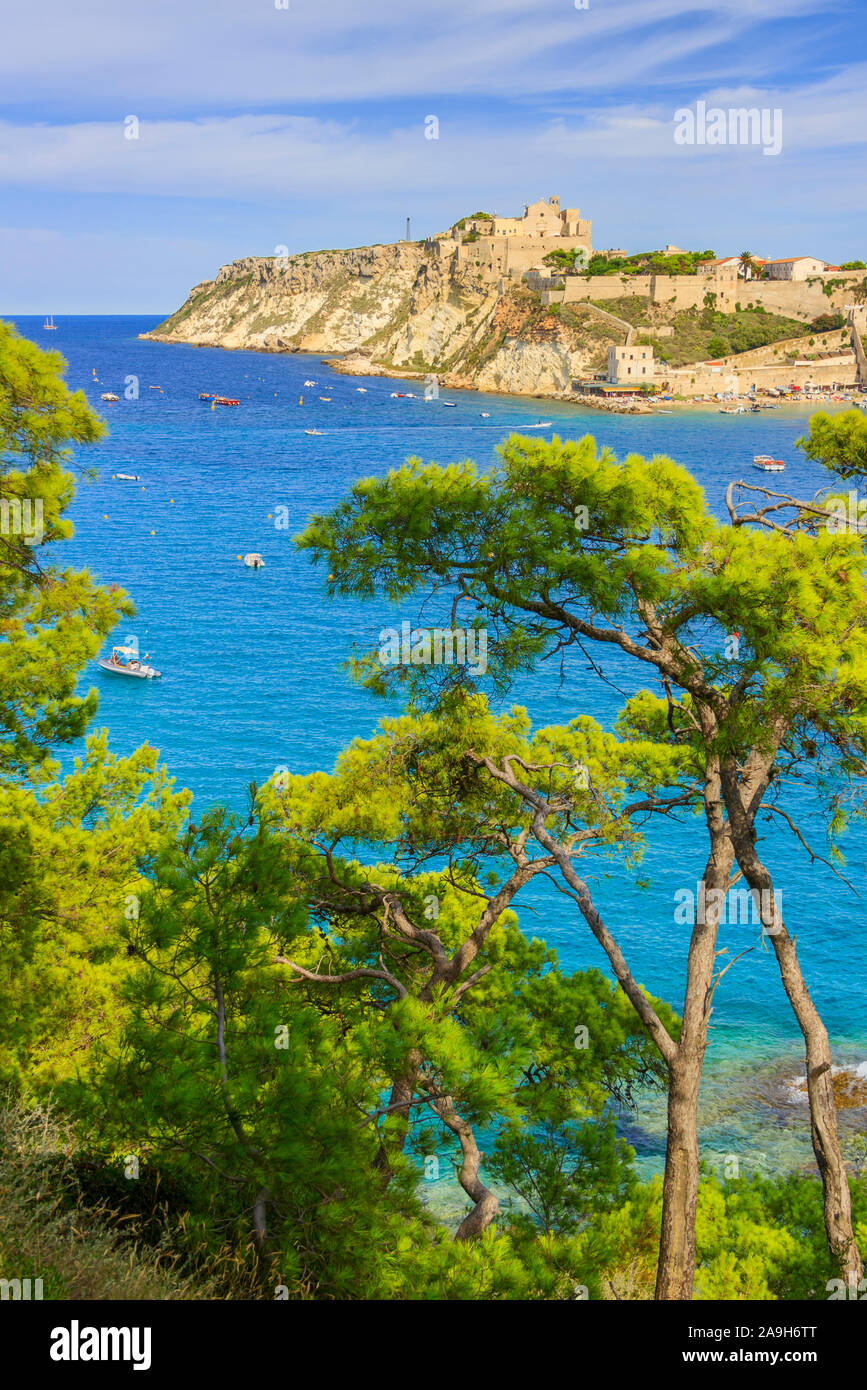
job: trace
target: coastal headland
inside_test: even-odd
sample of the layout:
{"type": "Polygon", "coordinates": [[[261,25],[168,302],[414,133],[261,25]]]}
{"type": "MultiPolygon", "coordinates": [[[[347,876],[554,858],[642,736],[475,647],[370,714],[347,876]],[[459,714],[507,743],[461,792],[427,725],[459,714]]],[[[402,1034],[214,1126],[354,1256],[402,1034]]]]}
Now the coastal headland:
{"type": "Polygon", "coordinates": [[[433,238],[356,248],[241,258],[193,288],[182,306],[146,337],[162,342],[265,351],[329,354],[329,366],[352,374],[422,379],[435,387],[581,401],[596,408],[638,410],[654,396],[667,395],[675,403],[792,391],[829,397],[867,390],[867,362],[861,337],[867,332],[867,269],[830,266],[813,256],[766,263],[745,254],[724,258],[674,247],[629,256],[624,250],[593,251],[590,221],[553,198],[528,205],[519,219],[478,212],[433,238]]]}

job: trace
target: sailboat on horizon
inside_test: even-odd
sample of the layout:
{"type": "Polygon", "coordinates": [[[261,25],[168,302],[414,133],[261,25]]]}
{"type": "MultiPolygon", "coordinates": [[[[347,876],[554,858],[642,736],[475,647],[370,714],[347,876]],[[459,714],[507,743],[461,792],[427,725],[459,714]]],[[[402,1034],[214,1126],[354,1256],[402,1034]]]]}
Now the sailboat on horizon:
{"type": "Polygon", "coordinates": [[[47,315],[43,325],[43,330],[52,331],[56,331],[57,327],[53,319],[53,315],[47,315]]]}

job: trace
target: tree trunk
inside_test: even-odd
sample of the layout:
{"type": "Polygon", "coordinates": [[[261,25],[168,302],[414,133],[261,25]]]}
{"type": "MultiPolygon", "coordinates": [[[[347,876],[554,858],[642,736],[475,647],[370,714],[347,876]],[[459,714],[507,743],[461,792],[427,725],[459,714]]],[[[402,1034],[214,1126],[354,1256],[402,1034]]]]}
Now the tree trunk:
{"type": "Polygon", "coordinates": [[[695,1262],[695,1226],[699,1173],[699,1154],[697,1120],[698,1095],[702,1064],[703,1048],[684,1051],[680,1046],[674,1063],[669,1069],[668,1119],[666,1161],[663,1188],[663,1211],[655,1299],[660,1300],[689,1300],[692,1296],[695,1262]]]}
{"type": "Polygon", "coordinates": [[[487,1228],[499,1210],[499,1198],[484,1185],[479,1176],[481,1157],[471,1125],[456,1110],[451,1096],[431,1100],[430,1104],[442,1121],[459,1138],[462,1154],[462,1163],[458,1175],[461,1186],[474,1203],[473,1208],[461,1222],[454,1239],[461,1242],[479,1235],[487,1228]]]}
{"type": "Polygon", "coordinates": [[[711,762],[705,773],[705,811],[712,846],[703,877],[704,897],[697,905],[689,952],[682,1026],[674,1059],[668,1062],[669,1076],[668,1127],[659,1258],[655,1296],[657,1300],[692,1300],[695,1264],[695,1225],[699,1179],[698,1100],[713,994],[716,938],[724,895],[728,888],[735,853],[722,813],[718,768],[711,762]]]}
{"type": "Polygon", "coordinates": [[[853,1227],[849,1183],[838,1135],[837,1110],[832,1083],[832,1062],[828,1033],[811,998],[798,962],[795,944],[777,915],[778,929],[770,935],[784,986],[805,1040],[808,1097],[810,1106],[812,1144],[823,1185],[825,1229],[831,1256],[838,1263],[843,1279],[853,1275],[856,1285],[863,1275],[863,1266],[853,1227]]]}
{"type": "Polygon", "coordinates": [[[805,1041],[807,1082],[811,1121],[811,1139],[823,1187],[824,1220],[829,1250],[844,1279],[853,1276],[856,1285],[863,1275],[863,1264],[854,1231],[848,1177],[839,1140],[836,1103],[832,1085],[832,1060],[828,1034],[807,987],[797,956],[795,942],[789,934],[774,900],[772,878],[755,849],[754,815],[748,816],[732,773],[726,773],[726,799],[738,862],[748,885],[761,906],[762,925],[772,942],[784,987],[805,1041]]]}
{"type": "Polygon", "coordinates": [[[408,1054],[404,1071],[393,1079],[389,1100],[388,1118],[394,1120],[387,1142],[381,1138],[379,1151],[373,1165],[383,1173],[386,1185],[390,1182],[393,1172],[390,1161],[390,1155],[403,1153],[409,1131],[411,1114],[410,1103],[413,1099],[423,1058],[420,1051],[414,1047],[408,1054]]]}

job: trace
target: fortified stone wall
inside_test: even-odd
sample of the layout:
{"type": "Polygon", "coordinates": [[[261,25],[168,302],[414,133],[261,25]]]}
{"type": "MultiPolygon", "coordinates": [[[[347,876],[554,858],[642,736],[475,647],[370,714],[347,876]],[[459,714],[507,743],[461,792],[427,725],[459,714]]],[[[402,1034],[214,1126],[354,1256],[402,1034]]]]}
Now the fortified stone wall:
{"type": "Polygon", "coordinates": [[[731,365],[738,369],[762,365],[781,365],[789,359],[819,352],[834,351],[837,355],[847,356],[851,346],[850,329],[839,329],[828,332],[785,339],[735,355],[731,355],[720,359],[726,365],[731,365]]]}
{"type": "Polygon", "coordinates": [[[754,385],[758,390],[796,385],[802,387],[809,383],[821,386],[853,386],[857,384],[855,362],[853,358],[846,362],[830,362],[755,366],[738,372],[724,366],[715,370],[705,365],[660,371],[657,375],[657,384],[670,388],[672,392],[689,396],[730,391],[746,395],[754,385]]]}
{"type": "Polygon", "coordinates": [[[739,283],[736,300],[744,309],[750,304],[760,304],[769,312],[809,321],[820,315],[842,309],[846,296],[846,289],[835,289],[830,296],[824,295],[821,282],[809,284],[805,281],[752,281],[739,283]]]}
{"type": "Polygon", "coordinates": [[[703,306],[705,297],[709,293],[716,294],[716,308],[722,312],[734,312],[738,293],[737,282],[728,276],[718,278],[706,276],[619,276],[565,276],[564,291],[551,290],[549,302],[580,302],[588,300],[613,299],[629,296],[647,297],[651,302],[670,306],[674,311],[703,306]]]}
{"type": "Polygon", "coordinates": [[[651,281],[651,301],[656,303],[669,305],[673,310],[682,310],[690,308],[703,308],[706,294],[716,295],[715,309],[724,313],[734,312],[737,299],[737,283],[730,275],[720,277],[700,276],[654,276],[651,281]]]}
{"type": "Polygon", "coordinates": [[[571,303],[602,299],[615,299],[631,295],[650,296],[651,276],[617,276],[565,276],[563,297],[560,302],[571,303]]]}
{"type": "Polygon", "coordinates": [[[852,347],[855,358],[859,383],[863,389],[867,387],[867,354],[864,347],[862,335],[867,331],[867,305],[847,306],[847,318],[850,328],[852,347]]]}
{"type": "Polygon", "coordinates": [[[714,369],[701,364],[692,367],[673,369],[667,368],[659,370],[655,379],[656,384],[674,393],[687,396],[709,394],[720,392],[739,392],[739,381],[737,372],[720,368],[714,369]]]}

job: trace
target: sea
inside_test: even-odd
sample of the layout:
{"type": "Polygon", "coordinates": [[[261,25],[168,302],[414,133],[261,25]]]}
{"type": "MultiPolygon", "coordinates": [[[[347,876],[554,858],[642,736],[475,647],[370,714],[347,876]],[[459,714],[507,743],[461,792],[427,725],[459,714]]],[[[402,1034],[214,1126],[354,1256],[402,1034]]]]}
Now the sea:
{"type": "MultiPolygon", "coordinates": [[[[242,810],[251,781],[264,782],[280,766],[302,773],[329,768],[351,738],[369,736],[388,707],[348,679],[346,659],[377,646],[379,631],[415,611],[326,597],[325,574],[291,543],[311,515],[334,507],[359,477],[384,474],[412,455],[441,463],[471,458],[483,469],[494,463],[496,447],[511,431],[575,440],[589,433],[617,453],[666,454],[691,472],[720,516],[729,480],[749,476],[754,453],[786,460],[785,488],[810,497],[828,478],[795,447],[808,418],[792,407],[745,416],[721,416],[716,408],[636,417],[603,414],[568,403],[459,391],[426,403],[419,382],[337,374],[314,355],[231,351],[141,341],[156,317],[81,317],[58,318],[56,332],[44,331],[41,318],[13,318],[20,333],[64,356],[69,387],[82,390],[107,420],[109,436],[74,459],[99,471],[95,481],[80,480],[70,514],[76,534],[63,548],[63,560],[129,592],[137,611],[113,640],[134,636],[164,677],[154,682],[125,682],[91,665],[82,682],[100,693],[95,727],[107,727],[114,752],[126,755],[143,743],[156,747],[178,786],[192,790],[196,811],[219,802],[242,810]],[[239,399],[239,408],[212,408],[199,392],[239,399]],[[266,568],[246,569],[241,556],[260,551],[266,568]],[[119,395],[117,404],[102,403],[104,391],[119,395]]],[[[774,955],[753,925],[732,923],[720,931],[720,968],[737,958],[717,987],[701,1097],[701,1157],[720,1171],[775,1173],[812,1169],[801,1035],[782,988],[774,955]]],[[[867,832],[852,828],[844,840],[846,884],[780,825],[769,821],[761,827],[808,984],[830,1033],[836,1062],[848,1076],[867,1077],[867,939],[863,925],[867,832]]],[[[675,921],[676,893],[697,887],[706,847],[694,824],[667,823],[655,831],[637,877],[629,880],[611,865],[588,869],[588,881],[637,978],[653,993],[681,1007],[689,927],[675,921]]],[[[631,675],[609,663],[605,684],[577,653],[521,679],[501,704],[526,706],[537,727],[588,713],[610,727],[631,675]]],[[[557,949],[564,969],[608,968],[606,959],[569,900],[542,885],[518,907],[522,928],[557,949]]],[[[664,1098],[644,1093],[618,1116],[642,1177],[662,1170],[665,1134],[664,1098]]],[[[828,850],[808,788],[801,795],[802,829],[819,856],[828,850]]],[[[438,1205],[462,1205],[450,1163],[442,1164],[438,1205]]],[[[867,1109],[840,1111],[845,1143],[867,1126],[867,1109]]]]}

